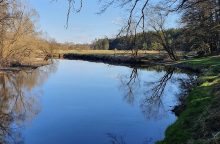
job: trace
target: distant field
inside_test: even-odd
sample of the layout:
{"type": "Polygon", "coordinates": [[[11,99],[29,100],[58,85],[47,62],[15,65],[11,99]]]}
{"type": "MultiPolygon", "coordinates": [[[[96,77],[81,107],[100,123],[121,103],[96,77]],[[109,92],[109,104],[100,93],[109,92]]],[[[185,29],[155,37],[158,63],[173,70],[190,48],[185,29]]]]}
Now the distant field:
{"type": "MultiPolygon", "coordinates": [[[[55,51],[53,55],[55,56],[53,57],[61,57],[65,54],[71,54],[88,55],[117,55],[121,56],[119,55],[124,55],[128,56],[132,54],[132,52],[127,50],[126,51],[124,50],[58,50],[56,51],[55,51]]],[[[140,50],[138,53],[139,56],[144,56],[144,57],[148,56],[149,57],[154,56],[152,57],[159,56],[168,57],[167,53],[164,51],[152,51],[144,50],[140,50]]],[[[177,55],[181,57],[185,55],[184,52],[179,51],[178,50],[177,55]]]]}
{"type": "MultiPolygon", "coordinates": [[[[131,51],[114,50],[113,50],[59,50],[54,53],[61,54],[67,54],[71,53],[82,54],[103,54],[112,55],[116,54],[123,55],[131,54],[131,51]]],[[[154,51],[144,51],[142,50],[137,53],[142,54],[159,54],[163,53],[163,54],[166,52],[154,51]]]]}

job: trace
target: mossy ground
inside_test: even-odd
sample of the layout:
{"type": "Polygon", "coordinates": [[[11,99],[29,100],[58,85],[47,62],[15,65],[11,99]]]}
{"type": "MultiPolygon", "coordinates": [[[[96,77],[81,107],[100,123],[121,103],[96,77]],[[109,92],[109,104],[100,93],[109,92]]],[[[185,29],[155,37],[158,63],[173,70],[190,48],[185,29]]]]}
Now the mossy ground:
{"type": "Polygon", "coordinates": [[[180,63],[187,65],[193,68],[199,69],[203,70],[198,79],[199,84],[190,90],[189,94],[186,100],[186,108],[180,115],[177,121],[166,130],[166,136],[164,140],[157,144],[220,144],[220,56],[213,57],[208,57],[190,60],[184,61],[180,63]]]}

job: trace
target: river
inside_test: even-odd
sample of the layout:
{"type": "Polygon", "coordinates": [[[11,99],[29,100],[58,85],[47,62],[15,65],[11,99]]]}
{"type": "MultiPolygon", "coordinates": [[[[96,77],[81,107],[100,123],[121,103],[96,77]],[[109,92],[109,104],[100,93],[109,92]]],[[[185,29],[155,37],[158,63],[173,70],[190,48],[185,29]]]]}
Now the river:
{"type": "Polygon", "coordinates": [[[0,86],[1,90],[0,107],[0,143],[7,144],[90,144],[154,144],[155,142],[164,138],[167,127],[174,123],[177,118],[171,110],[179,103],[180,95],[184,90],[182,84],[186,81],[191,80],[194,76],[182,72],[171,68],[162,68],[157,66],[146,68],[132,68],[124,66],[116,66],[100,63],[95,63],[83,61],[65,60],[56,60],[52,65],[41,67],[35,70],[12,72],[4,72],[0,73],[0,86]]]}

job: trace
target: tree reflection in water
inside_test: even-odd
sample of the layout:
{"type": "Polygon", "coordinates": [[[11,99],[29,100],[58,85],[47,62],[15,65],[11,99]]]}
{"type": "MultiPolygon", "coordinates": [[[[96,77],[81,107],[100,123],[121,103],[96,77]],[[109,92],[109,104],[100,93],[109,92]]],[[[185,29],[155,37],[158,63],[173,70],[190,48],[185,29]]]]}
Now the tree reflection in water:
{"type": "MultiPolygon", "coordinates": [[[[164,117],[168,116],[168,112],[170,111],[170,106],[166,103],[168,99],[175,97],[177,102],[181,95],[186,95],[188,88],[192,86],[195,81],[195,76],[190,74],[188,75],[182,75],[177,73],[179,73],[175,68],[169,67],[163,68],[165,67],[156,67],[147,69],[152,71],[155,73],[154,78],[147,76],[147,79],[140,78],[140,74],[137,68],[133,68],[131,73],[126,75],[119,75],[120,84],[119,88],[123,91],[124,95],[123,97],[126,102],[133,105],[135,101],[139,104],[140,108],[144,115],[148,119],[159,120],[164,117]],[[177,87],[178,90],[170,90],[177,87]],[[172,85],[173,87],[169,87],[172,85]],[[169,92],[168,89],[166,89],[169,88],[169,92]]],[[[127,143],[125,137],[119,136],[112,134],[108,134],[112,144],[123,144],[127,143]]],[[[144,144],[154,143],[154,138],[148,138],[142,143],[144,144]]],[[[172,104],[173,108],[176,105],[172,104]]]]}
{"type": "Polygon", "coordinates": [[[111,144],[126,144],[126,143],[123,136],[119,136],[112,133],[107,133],[107,137],[109,138],[111,144]]]}
{"type": "MultiPolygon", "coordinates": [[[[124,93],[124,100],[130,104],[133,104],[135,100],[136,100],[138,96],[141,96],[140,102],[140,106],[141,110],[146,118],[150,119],[154,118],[155,119],[159,119],[167,114],[167,110],[164,106],[164,102],[162,98],[166,89],[168,82],[170,82],[175,85],[177,82],[181,85],[181,89],[184,81],[185,85],[192,81],[193,77],[192,75],[190,80],[186,80],[186,77],[178,77],[178,78],[173,76],[175,71],[175,69],[171,67],[169,67],[161,69],[161,67],[155,67],[157,68],[152,70],[156,70],[156,72],[159,72],[164,73],[160,78],[155,81],[151,81],[149,82],[146,78],[146,81],[141,82],[139,78],[139,74],[137,68],[133,68],[131,74],[129,75],[121,75],[119,76],[120,84],[120,88],[124,93]]],[[[169,94],[165,94],[168,95],[169,97],[169,94]]]]}
{"type": "Polygon", "coordinates": [[[51,65],[47,66],[33,70],[27,70],[8,72],[0,72],[0,144],[19,143],[23,143],[22,135],[20,130],[25,123],[26,122],[32,120],[35,115],[39,113],[40,110],[39,99],[38,97],[42,94],[41,90],[34,90],[39,86],[43,84],[50,74],[56,70],[56,62],[51,65]]]}
{"type": "MultiPolygon", "coordinates": [[[[129,142],[124,139],[126,139],[125,136],[118,135],[111,133],[107,133],[107,137],[109,138],[110,144],[126,144],[129,142]]],[[[152,140],[154,139],[149,138],[151,139],[146,139],[145,142],[144,140],[142,144],[149,144],[153,142],[152,140]]]]}
{"type": "Polygon", "coordinates": [[[140,85],[140,80],[138,76],[138,69],[134,68],[133,67],[131,74],[129,76],[125,75],[121,75],[119,76],[120,84],[120,90],[121,88],[124,92],[124,99],[127,103],[132,104],[134,103],[135,99],[135,97],[139,91],[140,85]]]}
{"type": "Polygon", "coordinates": [[[163,94],[164,96],[164,91],[166,87],[168,82],[172,80],[175,69],[171,67],[170,67],[166,69],[165,68],[165,73],[158,81],[154,82],[145,82],[144,85],[146,87],[150,87],[150,89],[145,91],[144,93],[145,97],[144,96],[142,100],[140,106],[143,113],[144,113],[145,117],[150,118],[156,118],[156,119],[166,115],[166,110],[164,106],[164,105],[162,98],[163,94]]]}

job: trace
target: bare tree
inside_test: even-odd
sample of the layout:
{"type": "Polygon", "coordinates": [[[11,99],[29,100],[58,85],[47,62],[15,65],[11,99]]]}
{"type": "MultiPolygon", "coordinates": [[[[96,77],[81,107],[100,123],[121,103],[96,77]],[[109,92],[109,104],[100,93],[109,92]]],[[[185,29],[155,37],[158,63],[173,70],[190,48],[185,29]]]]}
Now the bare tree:
{"type": "Polygon", "coordinates": [[[24,40],[21,44],[21,40],[23,40],[29,36],[34,32],[34,25],[31,19],[32,19],[35,14],[34,11],[26,11],[26,7],[23,4],[16,1],[9,1],[4,0],[6,1],[1,2],[1,17],[3,17],[3,19],[0,24],[1,37],[0,58],[1,66],[5,66],[10,65],[11,60],[19,61],[30,53],[30,50],[24,42],[24,40]]]}
{"type": "Polygon", "coordinates": [[[155,35],[158,39],[158,42],[162,45],[164,50],[168,53],[169,57],[173,60],[177,60],[178,59],[175,53],[175,48],[174,41],[172,41],[167,32],[165,26],[167,18],[169,13],[168,14],[165,10],[164,12],[160,6],[156,6],[158,7],[149,8],[149,10],[146,14],[148,19],[147,24],[156,32],[155,35]]]}
{"type": "Polygon", "coordinates": [[[42,61],[47,59],[45,59],[52,51],[49,46],[49,42],[42,39],[40,34],[36,30],[35,24],[37,19],[38,19],[38,15],[36,11],[28,6],[24,1],[14,0],[2,0],[0,3],[0,34],[1,32],[0,39],[0,66],[5,67],[15,65],[19,65],[23,64],[27,65],[35,62],[36,61],[42,61]],[[43,43],[39,49],[39,43],[43,43]]]}

